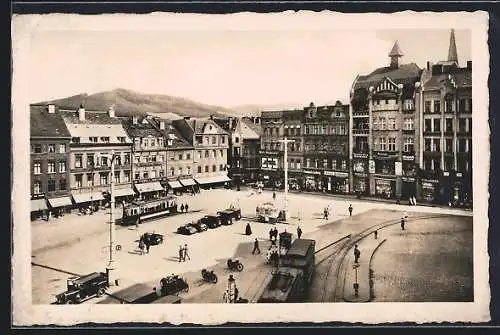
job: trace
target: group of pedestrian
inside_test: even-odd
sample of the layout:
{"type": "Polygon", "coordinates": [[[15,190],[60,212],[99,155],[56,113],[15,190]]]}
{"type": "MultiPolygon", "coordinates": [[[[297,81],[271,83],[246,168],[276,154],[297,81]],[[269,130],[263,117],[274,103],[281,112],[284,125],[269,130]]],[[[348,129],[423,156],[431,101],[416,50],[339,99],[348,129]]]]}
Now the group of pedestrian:
{"type": "Polygon", "coordinates": [[[139,248],[141,255],[144,255],[145,253],[149,254],[150,246],[151,246],[148,239],[145,238],[144,235],[142,235],[139,240],[139,248]]]}
{"type": "Polygon", "coordinates": [[[188,212],[188,208],[189,208],[187,203],[185,204],[181,204],[180,210],[182,214],[182,212],[185,212],[187,213],[188,212]]]}
{"type": "Polygon", "coordinates": [[[184,246],[180,245],[179,248],[179,262],[185,262],[187,257],[188,260],[190,260],[190,257],[188,251],[188,247],[186,243],[184,246]]]}
{"type": "Polygon", "coordinates": [[[276,227],[274,227],[270,229],[269,234],[269,239],[272,241],[276,241],[278,237],[278,231],[276,227]]]}

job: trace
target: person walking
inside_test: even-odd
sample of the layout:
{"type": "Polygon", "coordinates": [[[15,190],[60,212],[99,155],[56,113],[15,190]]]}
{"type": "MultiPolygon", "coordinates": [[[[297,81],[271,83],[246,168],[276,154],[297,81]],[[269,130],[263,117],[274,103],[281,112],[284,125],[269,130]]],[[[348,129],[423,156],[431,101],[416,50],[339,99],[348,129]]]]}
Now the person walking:
{"type": "Polygon", "coordinates": [[[276,200],[276,192],[273,192],[273,200],[276,200]]]}
{"type": "Polygon", "coordinates": [[[375,230],[374,233],[374,238],[377,239],[378,237],[378,230],[375,230]]]}
{"type": "Polygon", "coordinates": [[[181,204],[181,208],[179,209],[181,209],[181,213],[184,212],[184,204],[181,204]]]}
{"type": "Polygon", "coordinates": [[[355,263],[359,263],[360,253],[359,248],[358,250],[358,245],[355,245],[354,251],[355,263]]]}
{"type": "Polygon", "coordinates": [[[297,235],[300,240],[302,234],[302,230],[300,226],[298,226],[297,231],[297,235]]]}
{"type": "Polygon", "coordinates": [[[188,211],[188,204],[186,203],[184,207],[185,209],[186,214],[188,211]]]}
{"type": "Polygon", "coordinates": [[[150,241],[148,239],[144,239],[144,241],[146,249],[146,253],[149,254],[150,246],[150,241]]]}
{"type": "Polygon", "coordinates": [[[273,240],[274,232],[273,228],[271,228],[269,232],[269,238],[271,242],[273,240]]]}
{"type": "Polygon", "coordinates": [[[351,203],[348,208],[349,214],[351,216],[352,216],[353,208],[351,203]]]}
{"type": "Polygon", "coordinates": [[[184,246],[183,259],[183,261],[186,261],[186,257],[189,261],[190,259],[190,257],[188,251],[188,247],[186,243],[184,246]]]}
{"type": "Polygon", "coordinates": [[[405,219],[403,216],[401,219],[401,228],[404,232],[405,228],[405,219]]]}
{"type": "Polygon", "coordinates": [[[258,250],[258,254],[262,253],[261,252],[259,247],[259,243],[257,238],[255,238],[253,252],[252,250],[252,254],[255,254],[258,250]]]}
{"type": "Polygon", "coordinates": [[[323,219],[325,219],[326,221],[327,217],[327,209],[326,206],[323,210],[323,219]]]}
{"type": "Polygon", "coordinates": [[[181,244],[179,247],[179,262],[181,262],[184,258],[184,250],[181,244]]]}
{"type": "Polygon", "coordinates": [[[249,236],[249,235],[253,234],[252,233],[251,227],[249,223],[247,223],[245,230],[245,235],[249,236]]]}
{"type": "Polygon", "coordinates": [[[144,255],[144,250],[145,246],[144,241],[142,235],[139,241],[139,247],[141,255],[144,255]]]}

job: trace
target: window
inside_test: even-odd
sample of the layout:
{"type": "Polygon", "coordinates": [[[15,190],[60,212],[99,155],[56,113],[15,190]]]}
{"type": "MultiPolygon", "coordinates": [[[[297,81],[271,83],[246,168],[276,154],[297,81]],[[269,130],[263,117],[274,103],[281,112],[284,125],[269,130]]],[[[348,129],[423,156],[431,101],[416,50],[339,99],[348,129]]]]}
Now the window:
{"type": "Polygon", "coordinates": [[[466,152],[466,140],[464,139],[459,139],[458,142],[458,152],[466,152]]]}
{"type": "Polygon", "coordinates": [[[39,162],[35,162],[33,165],[33,170],[35,175],[37,175],[41,174],[41,163],[39,162]]]}
{"type": "Polygon", "coordinates": [[[202,144],[203,140],[203,137],[202,136],[198,136],[197,134],[196,139],[197,144],[202,144]]]}
{"type": "Polygon", "coordinates": [[[165,172],[162,168],[162,170],[159,170],[159,177],[162,178],[165,176],[165,172]]]}
{"type": "Polygon", "coordinates": [[[448,132],[453,132],[453,119],[451,118],[446,118],[445,121],[445,131],[448,132]]]}
{"type": "Polygon", "coordinates": [[[178,159],[181,160],[183,159],[183,154],[182,153],[178,155],[178,159]]]}
{"type": "Polygon", "coordinates": [[[454,159],[446,157],[448,158],[445,158],[444,162],[445,166],[443,167],[445,167],[445,171],[449,171],[453,170],[453,160],[454,159]]]}
{"type": "Polygon", "coordinates": [[[467,132],[470,133],[472,132],[472,118],[468,118],[468,127],[467,132]]]}
{"type": "Polygon", "coordinates": [[[81,188],[82,186],[82,176],[84,175],[80,174],[77,174],[79,175],[75,175],[75,184],[76,188],[81,188]]]}
{"type": "Polygon", "coordinates": [[[347,162],[346,160],[342,160],[341,163],[341,169],[343,170],[347,170],[347,162]]]}
{"type": "Polygon", "coordinates": [[[213,144],[216,144],[216,138],[214,135],[211,140],[212,145],[213,144]]]}
{"type": "Polygon", "coordinates": [[[380,137],[382,138],[379,138],[379,150],[382,151],[386,151],[387,147],[386,146],[386,139],[384,137],[380,137]]]}
{"type": "Polygon", "coordinates": [[[388,151],[396,151],[396,139],[394,138],[389,138],[388,141],[388,151]]]}
{"type": "MultiPolygon", "coordinates": [[[[379,129],[379,125],[378,118],[373,118],[373,128],[374,130],[378,130],[379,129]]],[[[363,127],[359,127],[360,130],[363,127]]]]}
{"type": "Polygon", "coordinates": [[[445,102],[445,112],[448,113],[453,113],[455,108],[453,99],[446,99],[445,102]]]}
{"type": "Polygon", "coordinates": [[[445,139],[445,151],[450,153],[453,152],[453,139],[445,139]]]}
{"type": "Polygon", "coordinates": [[[59,144],[59,153],[66,153],[66,145],[64,144],[59,144]]]}
{"type": "Polygon", "coordinates": [[[220,150],[220,156],[221,158],[224,157],[224,150],[220,150]]]}
{"type": "Polygon", "coordinates": [[[472,99],[467,99],[467,102],[465,107],[465,111],[468,112],[472,112],[472,99]]]}
{"type": "Polygon", "coordinates": [[[404,152],[413,152],[414,150],[414,141],[413,137],[408,137],[404,139],[404,152]]]}
{"type": "Polygon", "coordinates": [[[144,139],[142,140],[143,144],[144,147],[148,147],[149,145],[149,140],[148,139],[144,139]]]}
{"type": "Polygon", "coordinates": [[[434,139],[433,140],[433,146],[432,151],[439,152],[440,152],[440,139],[436,138],[434,139]]]}
{"type": "Polygon", "coordinates": [[[178,169],[178,175],[182,175],[183,173],[183,169],[184,168],[180,167],[178,169]]]}
{"type": "Polygon", "coordinates": [[[75,155],[75,168],[82,168],[82,155],[75,155]]]}
{"type": "Polygon", "coordinates": [[[34,194],[38,194],[41,193],[41,182],[37,181],[34,182],[33,192],[34,194]]]}
{"type": "MultiPolygon", "coordinates": [[[[55,153],[55,144],[50,144],[46,147],[48,148],[47,152],[48,150],[48,153],[55,153]]],[[[55,189],[55,184],[54,187],[55,189]]]]}
{"type": "Polygon", "coordinates": [[[116,172],[114,176],[115,178],[115,182],[116,184],[120,184],[121,183],[120,172],[116,172]]]}
{"type": "Polygon", "coordinates": [[[464,118],[459,118],[458,132],[466,132],[466,119],[464,118]]]}
{"type": "Polygon", "coordinates": [[[380,130],[385,130],[386,128],[386,119],[385,117],[381,117],[379,120],[380,124],[380,130]]]}
{"type": "Polygon", "coordinates": [[[394,118],[389,118],[388,121],[389,121],[388,124],[388,129],[395,130],[396,128],[396,119],[394,118]]]}
{"type": "Polygon", "coordinates": [[[335,170],[337,169],[337,160],[333,159],[332,158],[331,164],[332,162],[332,169],[335,170]]]}
{"type": "Polygon", "coordinates": [[[170,176],[174,176],[175,175],[175,171],[174,167],[171,167],[170,170],[170,176]]]}
{"type": "Polygon", "coordinates": [[[164,143],[163,142],[163,138],[158,138],[158,145],[161,147],[163,147],[164,143]]]}
{"type": "Polygon", "coordinates": [[[207,150],[205,150],[205,158],[209,158],[209,151],[207,150]]]}
{"type": "Polygon", "coordinates": [[[100,138],[101,142],[105,143],[109,143],[110,141],[110,137],[106,136],[104,136],[100,138]]]}
{"type": "Polygon", "coordinates": [[[212,156],[210,157],[216,158],[216,150],[212,150],[212,156]]]}
{"type": "Polygon", "coordinates": [[[204,168],[206,174],[207,173],[209,172],[209,166],[205,166],[205,170],[204,168]]]}
{"type": "Polygon", "coordinates": [[[301,169],[301,164],[300,160],[297,160],[296,165],[296,169],[301,169]]]}
{"type": "Polygon", "coordinates": [[[406,99],[404,102],[404,109],[407,110],[412,110],[414,107],[413,100],[411,99],[406,99]]]}
{"type": "Polygon", "coordinates": [[[212,168],[212,172],[216,172],[217,170],[217,169],[216,165],[213,165],[212,168]]]}
{"type": "Polygon", "coordinates": [[[58,165],[59,169],[58,168],[59,172],[60,173],[66,172],[66,162],[60,162],[58,163],[59,167],[58,165]]]}
{"type": "Polygon", "coordinates": [[[467,152],[472,152],[472,139],[468,139],[467,142],[468,146],[467,148],[467,152]]]}
{"type": "Polygon", "coordinates": [[[441,160],[438,158],[437,158],[433,160],[434,164],[434,171],[437,171],[441,169],[441,160]]]}
{"type": "Polygon", "coordinates": [[[440,113],[440,102],[439,100],[435,100],[434,103],[434,113],[440,113]]]}
{"type": "Polygon", "coordinates": [[[151,139],[151,147],[154,147],[155,145],[155,139],[151,139]]]}
{"type": "Polygon", "coordinates": [[[428,171],[430,171],[432,168],[432,160],[430,159],[424,159],[424,169],[428,171]]]}
{"type": "Polygon", "coordinates": [[[108,174],[106,173],[102,173],[100,176],[100,183],[101,185],[105,185],[108,184],[108,174]]]}
{"type": "Polygon", "coordinates": [[[318,168],[318,161],[316,158],[314,161],[314,168],[318,168]]]}
{"type": "Polygon", "coordinates": [[[41,153],[42,151],[42,146],[39,144],[35,144],[34,147],[34,153],[41,153]]]}
{"type": "Polygon", "coordinates": [[[118,141],[121,143],[125,143],[126,141],[126,137],[117,137],[118,141]]]}
{"type": "Polygon", "coordinates": [[[425,101],[424,106],[425,106],[424,109],[424,113],[431,113],[431,101],[425,101]]]}
{"type": "Polygon", "coordinates": [[[304,165],[308,168],[311,167],[311,162],[310,158],[307,158],[306,161],[306,165],[304,165]]]}
{"type": "Polygon", "coordinates": [[[94,186],[94,175],[90,173],[88,174],[87,175],[87,187],[91,187],[94,186]]]}
{"type": "Polygon", "coordinates": [[[239,137],[235,137],[235,143],[239,143],[239,137]]]}
{"type": "Polygon", "coordinates": [[[434,127],[433,131],[436,132],[440,132],[441,119],[435,118],[433,121],[433,129],[434,127]]]}
{"type": "Polygon", "coordinates": [[[80,143],[80,137],[72,137],[72,143],[80,143]]]}
{"type": "Polygon", "coordinates": [[[431,132],[432,130],[432,120],[430,119],[425,119],[424,124],[424,131],[427,132],[431,132]]]}
{"type": "Polygon", "coordinates": [[[137,155],[133,158],[135,158],[135,163],[137,163],[137,164],[141,162],[141,156],[140,155],[137,155]]]}
{"type": "Polygon", "coordinates": [[[128,153],[127,152],[124,156],[124,165],[129,165],[130,163],[130,154],[128,153]]]}
{"type": "Polygon", "coordinates": [[[323,161],[323,168],[326,168],[324,169],[328,168],[328,161],[329,160],[325,159],[323,161]]]}
{"type": "Polygon", "coordinates": [[[219,169],[220,171],[224,171],[224,164],[220,164],[219,169]]]}
{"type": "Polygon", "coordinates": [[[120,166],[122,164],[121,159],[121,155],[117,154],[115,157],[115,164],[116,166],[120,166]]]}
{"type": "Polygon", "coordinates": [[[136,180],[140,179],[140,175],[137,171],[134,175],[134,179],[136,180]]]}
{"type": "Polygon", "coordinates": [[[146,170],[144,173],[143,171],[143,179],[149,179],[149,174],[146,170]]]}
{"type": "Polygon", "coordinates": [[[56,162],[48,162],[48,163],[47,167],[48,165],[47,173],[54,173],[56,172],[55,163],[56,162]]]}
{"type": "Polygon", "coordinates": [[[52,179],[49,179],[48,182],[48,192],[54,192],[56,189],[56,180],[52,179]]]}
{"type": "Polygon", "coordinates": [[[89,142],[96,143],[98,142],[98,137],[89,137],[89,142]]]}
{"type": "Polygon", "coordinates": [[[407,130],[414,130],[414,122],[413,118],[404,118],[404,129],[407,130]]]}
{"type": "Polygon", "coordinates": [[[125,183],[130,182],[130,175],[131,175],[130,171],[126,170],[128,171],[124,171],[124,181],[127,182],[125,183]]]}
{"type": "Polygon", "coordinates": [[[94,167],[94,155],[92,154],[87,154],[87,167],[92,168],[94,167]]]}
{"type": "Polygon", "coordinates": [[[188,166],[186,168],[186,173],[187,175],[191,175],[191,168],[192,167],[188,166]]]}
{"type": "Polygon", "coordinates": [[[186,160],[190,160],[191,159],[190,156],[191,156],[190,153],[186,153],[186,160]]]}
{"type": "Polygon", "coordinates": [[[198,173],[202,173],[202,167],[200,166],[199,165],[197,169],[198,173]]]}
{"type": "Polygon", "coordinates": [[[101,156],[101,166],[108,166],[108,157],[106,156],[101,156]]]}

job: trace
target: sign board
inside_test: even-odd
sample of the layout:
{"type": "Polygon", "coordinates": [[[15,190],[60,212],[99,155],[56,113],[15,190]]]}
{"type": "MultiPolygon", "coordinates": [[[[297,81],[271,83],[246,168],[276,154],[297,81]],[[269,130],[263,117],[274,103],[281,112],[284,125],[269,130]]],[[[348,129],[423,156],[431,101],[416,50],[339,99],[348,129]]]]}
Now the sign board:
{"type": "Polygon", "coordinates": [[[398,176],[402,176],[402,162],[395,162],[395,175],[398,176]]]}
{"type": "Polygon", "coordinates": [[[327,176],[331,176],[343,178],[347,178],[348,177],[348,173],[344,172],[330,171],[324,171],[324,175],[327,176]]]}
{"type": "Polygon", "coordinates": [[[369,172],[370,174],[374,174],[375,172],[375,161],[373,160],[369,160],[369,172]]]}

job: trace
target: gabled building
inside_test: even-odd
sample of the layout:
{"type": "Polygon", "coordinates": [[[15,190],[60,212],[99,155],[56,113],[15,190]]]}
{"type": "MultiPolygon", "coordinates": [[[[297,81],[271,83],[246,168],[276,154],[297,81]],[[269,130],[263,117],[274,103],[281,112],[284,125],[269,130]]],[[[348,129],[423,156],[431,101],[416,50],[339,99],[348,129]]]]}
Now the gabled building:
{"type": "MultiPolygon", "coordinates": [[[[288,165],[288,177],[290,189],[296,189],[299,184],[302,189],[305,183],[303,165],[304,167],[304,152],[303,129],[304,113],[306,109],[296,109],[294,110],[287,110],[283,112],[283,137],[293,141],[287,145],[288,165]]],[[[283,176],[283,184],[284,182],[284,174],[283,176]]]]}
{"type": "Polygon", "coordinates": [[[195,181],[202,187],[212,187],[226,185],[231,179],[227,175],[229,140],[229,134],[213,120],[213,117],[207,118],[192,119],[186,116],[184,119],[172,121],[172,125],[180,132],[181,136],[187,140],[194,148],[194,169],[193,173],[195,181]]]}
{"type": "Polygon", "coordinates": [[[111,164],[113,158],[115,170],[115,190],[114,195],[117,203],[128,199],[136,194],[132,188],[131,140],[122,125],[122,121],[116,117],[114,109],[110,107],[108,111],[88,111],[82,106],[77,110],[59,110],[71,136],[69,165],[70,179],[70,189],[75,203],[79,208],[97,207],[110,200],[111,164]]]}
{"type": "Polygon", "coordinates": [[[284,129],[283,119],[284,111],[261,111],[261,135],[260,152],[259,150],[261,172],[259,179],[263,181],[266,186],[273,187],[279,187],[284,177],[284,170],[283,144],[279,141],[283,139],[284,129]]]}
{"type": "Polygon", "coordinates": [[[72,203],[70,198],[69,179],[69,158],[70,142],[71,136],[62,118],[55,105],[30,105],[30,163],[31,197],[31,218],[35,219],[46,216],[49,210],[57,216],[71,209],[72,203]]]}

